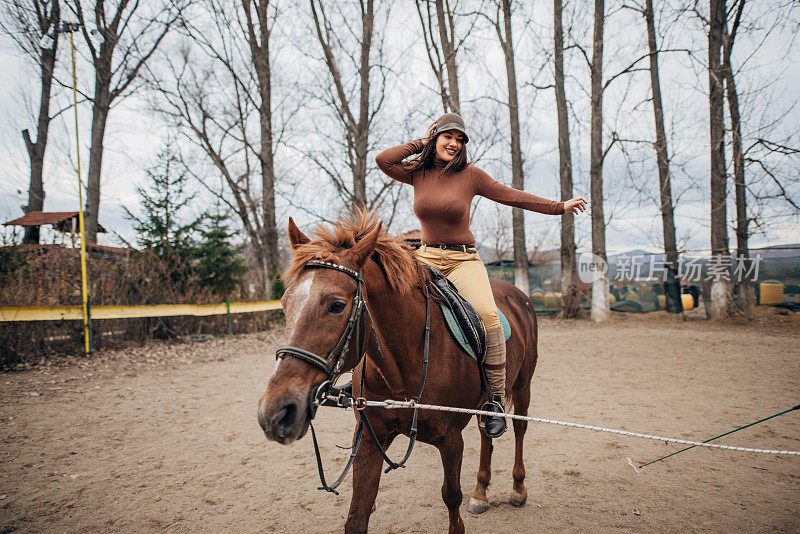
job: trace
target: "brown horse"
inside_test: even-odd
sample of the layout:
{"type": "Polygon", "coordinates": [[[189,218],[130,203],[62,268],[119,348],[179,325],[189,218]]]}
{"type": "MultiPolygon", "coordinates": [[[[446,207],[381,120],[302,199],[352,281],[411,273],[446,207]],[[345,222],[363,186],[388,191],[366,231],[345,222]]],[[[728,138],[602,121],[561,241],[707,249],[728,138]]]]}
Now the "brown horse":
{"type": "MultiPolygon", "coordinates": [[[[290,218],[288,231],[294,257],[285,277],[289,286],[282,300],[286,321],[286,341],[305,352],[326,356],[342,338],[359,284],[354,276],[335,269],[312,268],[314,259],[332,263],[362,274],[364,280],[363,295],[374,325],[366,342],[365,363],[357,366],[355,346],[345,354],[342,370],[353,370],[353,394],[372,400],[415,398],[420,388],[425,333],[427,269],[417,262],[411,249],[385,233],[376,217],[364,211],[340,222],[332,230],[317,228],[313,240],[303,235],[290,218]]],[[[258,420],[268,438],[286,445],[304,436],[310,423],[308,407],[310,392],[327,378],[323,370],[298,357],[279,360],[259,404],[258,420]]],[[[476,408],[486,399],[476,363],[460,349],[448,331],[438,306],[432,305],[430,314],[429,367],[421,403],[476,408]]],[[[530,385],[537,358],[537,321],[530,300],[510,283],[491,281],[496,303],[511,324],[512,334],[507,343],[507,381],[516,414],[526,415],[530,400],[530,385]]],[[[417,438],[438,448],[445,473],[441,494],[449,512],[449,533],[465,532],[459,510],[462,500],[460,477],[464,443],[461,433],[470,420],[470,415],[420,410],[417,438]]],[[[366,532],[378,490],[383,460],[373,440],[364,438],[353,463],[353,492],[345,533],[366,532]]],[[[409,435],[413,411],[367,407],[365,412],[384,451],[399,434],[409,435]]],[[[467,509],[474,514],[488,510],[487,487],[490,483],[492,442],[481,433],[481,452],[477,486],[467,509]]],[[[511,505],[522,506],[528,493],[524,484],[523,445],[527,422],[513,421],[516,444],[511,505]]]]}

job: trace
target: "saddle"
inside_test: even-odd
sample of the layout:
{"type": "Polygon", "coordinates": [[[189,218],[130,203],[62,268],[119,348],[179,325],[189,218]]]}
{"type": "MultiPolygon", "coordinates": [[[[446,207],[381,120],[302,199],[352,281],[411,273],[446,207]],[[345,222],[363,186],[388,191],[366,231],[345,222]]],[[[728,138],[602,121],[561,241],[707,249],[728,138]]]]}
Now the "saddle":
{"type": "MultiPolygon", "coordinates": [[[[485,338],[485,329],[481,318],[470,303],[460,295],[454,285],[437,269],[431,266],[427,266],[431,273],[432,287],[441,298],[438,302],[443,314],[449,330],[461,348],[472,358],[481,365],[485,354],[486,345],[485,338]]],[[[505,340],[509,339],[511,333],[509,324],[503,313],[498,309],[501,323],[503,327],[505,340]]]]}

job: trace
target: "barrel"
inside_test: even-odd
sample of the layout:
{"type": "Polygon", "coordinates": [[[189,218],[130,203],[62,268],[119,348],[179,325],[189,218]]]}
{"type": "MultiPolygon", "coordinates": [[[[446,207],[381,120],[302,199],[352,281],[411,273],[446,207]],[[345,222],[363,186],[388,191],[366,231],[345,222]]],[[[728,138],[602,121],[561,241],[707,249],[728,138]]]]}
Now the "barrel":
{"type": "MultiPolygon", "coordinates": [[[[681,294],[682,307],[684,311],[692,310],[694,307],[694,300],[691,294],[681,294]]],[[[662,294],[657,296],[657,301],[658,309],[666,309],[666,296],[662,294]]]]}
{"type": "Polygon", "coordinates": [[[784,285],[780,282],[776,280],[768,280],[759,284],[760,290],[760,303],[763,305],[771,305],[782,304],[784,300],[784,285]]]}
{"type": "Polygon", "coordinates": [[[551,307],[555,308],[560,307],[560,298],[554,293],[547,293],[544,297],[544,307],[551,307]]]}

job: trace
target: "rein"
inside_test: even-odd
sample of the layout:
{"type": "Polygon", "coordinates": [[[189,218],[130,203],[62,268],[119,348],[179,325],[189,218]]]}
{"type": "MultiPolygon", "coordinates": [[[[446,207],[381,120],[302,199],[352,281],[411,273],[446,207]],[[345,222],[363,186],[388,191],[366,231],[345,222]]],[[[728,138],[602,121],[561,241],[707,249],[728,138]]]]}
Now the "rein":
{"type": "MultiPolygon", "coordinates": [[[[301,360],[320,370],[327,375],[326,380],[311,390],[307,405],[319,476],[322,486],[318,488],[338,495],[336,489],[342,482],[352,466],[363,437],[364,427],[388,466],[384,473],[403,467],[410,456],[416,441],[417,433],[418,409],[414,409],[408,447],[402,460],[398,463],[391,460],[386,453],[364,411],[368,401],[363,396],[366,359],[367,318],[368,319],[378,345],[378,353],[382,355],[375,326],[363,296],[364,279],[361,273],[340,264],[316,260],[307,261],[306,267],[326,268],[343,272],[356,280],[357,286],[350,315],[343,332],[334,348],[324,357],[302,348],[290,345],[281,346],[276,351],[276,360],[290,356],[301,360]],[[313,421],[319,405],[334,406],[345,408],[353,407],[359,412],[359,421],[354,438],[351,454],[342,472],[333,484],[327,485],[313,421]],[[356,360],[362,362],[361,385],[361,397],[356,398],[349,392],[334,385],[341,374],[343,365],[354,333],[361,338],[356,360]]],[[[425,283],[426,313],[421,383],[415,402],[419,402],[425,386],[428,364],[430,329],[430,297],[427,285],[425,283]]]]}

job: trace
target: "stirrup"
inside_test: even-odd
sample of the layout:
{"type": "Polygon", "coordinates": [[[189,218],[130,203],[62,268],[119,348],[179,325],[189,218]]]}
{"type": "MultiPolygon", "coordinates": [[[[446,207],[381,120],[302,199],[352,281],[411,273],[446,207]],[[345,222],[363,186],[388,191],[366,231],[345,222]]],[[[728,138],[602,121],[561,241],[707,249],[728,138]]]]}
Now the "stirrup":
{"type": "Polygon", "coordinates": [[[503,406],[496,396],[484,402],[481,407],[481,411],[496,411],[498,415],[490,416],[483,415],[478,417],[478,425],[480,429],[485,435],[491,439],[497,438],[503,435],[507,428],[505,417],[503,417],[505,410],[503,406]],[[488,418],[500,418],[502,427],[496,434],[490,435],[486,430],[486,423],[488,418]]]}

